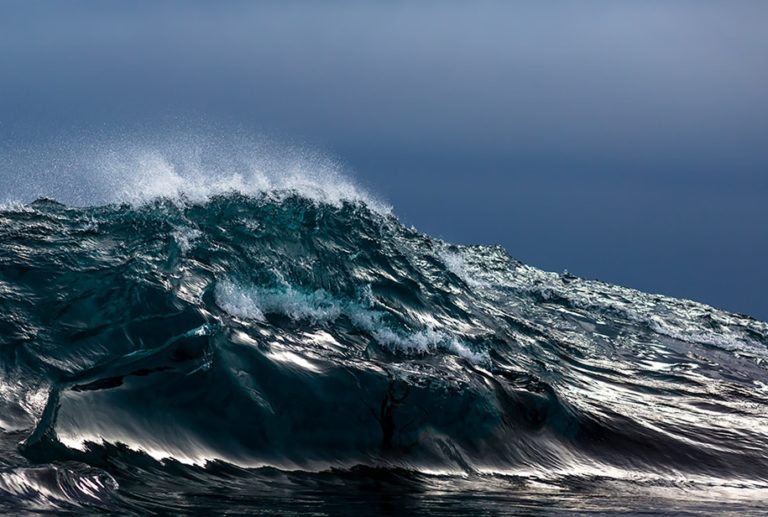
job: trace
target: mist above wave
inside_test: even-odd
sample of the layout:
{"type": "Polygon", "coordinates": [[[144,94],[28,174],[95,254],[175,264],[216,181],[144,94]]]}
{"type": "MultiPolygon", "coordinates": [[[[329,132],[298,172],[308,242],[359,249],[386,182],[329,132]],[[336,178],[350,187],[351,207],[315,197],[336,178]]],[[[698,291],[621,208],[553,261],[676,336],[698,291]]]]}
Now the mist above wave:
{"type": "Polygon", "coordinates": [[[176,202],[203,203],[215,196],[237,193],[248,196],[269,195],[278,199],[291,195],[337,206],[342,202],[363,203],[373,210],[382,213],[391,212],[390,207],[358,185],[339,162],[322,153],[306,147],[286,144],[267,138],[236,133],[224,135],[205,135],[180,133],[150,138],[145,136],[95,139],[64,139],[37,148],[16,149],[0,159],[0,176],[7,188],[0,200],[7,208],[30,202],[39,198],[50,198],[71,206],[94,206],[125,203],[138,206],[158,199],[168,199],[176,202]]]}

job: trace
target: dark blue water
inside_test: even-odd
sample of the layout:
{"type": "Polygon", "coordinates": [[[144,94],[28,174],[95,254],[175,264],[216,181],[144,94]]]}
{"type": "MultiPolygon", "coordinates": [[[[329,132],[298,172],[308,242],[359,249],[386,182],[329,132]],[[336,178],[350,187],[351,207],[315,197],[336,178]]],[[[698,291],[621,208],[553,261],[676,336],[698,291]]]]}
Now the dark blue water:
{"type": "Polygon", "coordinates": [[[143,513],[193,512],[355,514],[664,513],[763,512],[768,485],[768,324],[701,305],[527,267],[498,247],[454,246],[402,226],[389,210],[342,185],[322,191],[315,183],[295,181],[294,186],[247,192],[229,184],[205,193],[190,187],[169,199],[142,183],[134,203],[75,208],[47,199],[5,206],[0,213],[0,510],[9,513],[44,511],[143,513]]]}

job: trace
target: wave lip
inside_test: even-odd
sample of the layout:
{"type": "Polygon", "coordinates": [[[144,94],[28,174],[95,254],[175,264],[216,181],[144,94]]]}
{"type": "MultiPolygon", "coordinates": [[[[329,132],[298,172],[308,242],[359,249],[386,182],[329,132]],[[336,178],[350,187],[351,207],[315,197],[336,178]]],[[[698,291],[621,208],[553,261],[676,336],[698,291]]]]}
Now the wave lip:
{"type": "Polygon", "coordinates": [[[268,196],[278,201],[294,195],[337,207],[344,203],[360,203],[381,214],[391,214],[391,207],[368,192],[351,179],[349,172],[338,161],[309,148],[283,144],[264,137],[255,137],[238,134],[217,135],[207,131],[205,136],[200,134],[172,132],[168,135],[143,136],[127,135],[121,138],[101,138],[87,146],[82,141],[72,140],[37,149],[21,149],[4,157],[0,172],[12,171],[13,175],[5,179],[6,190],[0,202],[5,209],[20,209],[31,200],[41,198],[54,199],[72,206],[90,207],[114,204],[128,204],[137,207],[160,200],[169,200],[175,203],[206,203],[215,197],[236,194],[252,197],[268,196]]]}

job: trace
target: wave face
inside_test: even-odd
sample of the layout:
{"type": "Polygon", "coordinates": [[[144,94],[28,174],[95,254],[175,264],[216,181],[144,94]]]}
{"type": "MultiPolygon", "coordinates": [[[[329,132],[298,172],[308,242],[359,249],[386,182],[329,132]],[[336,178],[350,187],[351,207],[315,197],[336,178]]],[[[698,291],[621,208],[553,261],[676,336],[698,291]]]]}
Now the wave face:
{"type": "Polygon", "coordinates": [[[0,509],[146,512],[270,508],[277,512],[363,510],[503,512],[513,507],[585,512],[598,499],[602,510],[625,511],[628,503],[615,493],[630,494],[647,510],[669,511],[669,499],[712,510],[725,498],[737,498],[746,510],[758,508],[768,493],[768,324],[692,302],[673,299],[525,266],[497,247],[451,245],[406,228],[393,216],[358,199],[316,200],[293,192],[229,193],[192,201],[157,199],[142,204],[71,208],[44,198],[30,205],[5,206],[0,215],[0,509]]]}

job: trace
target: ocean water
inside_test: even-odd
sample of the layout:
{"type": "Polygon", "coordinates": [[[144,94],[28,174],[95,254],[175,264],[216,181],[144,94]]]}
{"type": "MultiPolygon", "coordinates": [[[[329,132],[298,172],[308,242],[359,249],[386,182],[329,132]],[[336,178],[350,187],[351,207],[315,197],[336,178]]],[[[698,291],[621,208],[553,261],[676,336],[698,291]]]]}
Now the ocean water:
{"type": "Polygon", "coordinates": [[[339,176],[293,173],[278,181],[266,175],[190,176],[152,162],[153,174],[124,175],[94,203],[64,204],[45,197],[31,203],[8,202],[0,210],[0,511],[13,514],[41,512],[114,513],[440,514],[762,514],[768,494],[768,324],[690,301],[674,299],[526,266],[499,247],[452,245],[402,225],[390,209],[339,176]]]}

